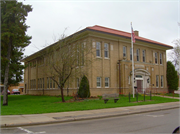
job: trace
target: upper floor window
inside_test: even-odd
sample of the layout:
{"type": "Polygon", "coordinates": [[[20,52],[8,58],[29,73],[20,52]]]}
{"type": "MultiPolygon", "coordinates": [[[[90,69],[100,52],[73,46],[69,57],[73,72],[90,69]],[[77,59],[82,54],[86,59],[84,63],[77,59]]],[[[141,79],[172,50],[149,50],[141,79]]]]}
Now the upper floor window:
{"type": "Polygon", "coordinates": [[[139,49],[136,50],[137,61],[139,61],[139,49]]]}
{"type": "Polygon", "coordinates": [[[126,57],[126,46],[123,46],[123,57],[126,57]]]}
{"type": "Polygon", "coordinates": [[[109,57],[109,46],[106,42],[104,45],[104,57],[107,58],[109,57]]]}
{"type": "Polygon", "coordinates": [[[157,53],[155,51],[155,64],[159,63],[158,62],[157,57],[157,53]]]}
{"type": "Polygon", "coordinates": [[[146,53],[145,52],[147,51],[144,50],[142,51],[143,55],[143,62],[145,62],[146,53]]]}
{"type": "Polygon", "coordinates": [[[101,46],[100,42],[96,42],[96,56],[99,57],[101,56],[101,46]]]}
{"type": "Polygon", "coordinates": [[[160,53],[160,64],[162,64],[162,53],[160,53]]]}
{"type": "Polygon", "coordinates": [[[132,60],[132,48],[130,48],[130,60],[132,60]]]}

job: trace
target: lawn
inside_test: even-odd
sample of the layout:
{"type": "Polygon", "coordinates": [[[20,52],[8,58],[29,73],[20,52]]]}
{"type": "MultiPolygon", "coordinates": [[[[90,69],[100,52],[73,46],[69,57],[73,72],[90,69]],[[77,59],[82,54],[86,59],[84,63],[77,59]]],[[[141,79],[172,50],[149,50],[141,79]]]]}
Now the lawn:
{"type": "MultiPolygon", "coordinates": [[[[62,103],[61,101],[61,97],[47,96],[42,96],[22,95],[9,95],[8,98],[8,106],[2,106],[3,100],[3,96],[1,96],[1,115],[13,115],[30,114],[34,114],[49,113],[56,112],[75,111],[87,110],[98,109],[108,108],[121,107],[131,106],[140,105],[155,104],[160,103],[171,102],[180,101],[177,99],[173,99],[161,97],[153,96],[151,101],[149,100],[150,98],[149,96],[145,96],[146,101],[144,103],[144,97],[140,95],[139,96],[138,101],[140,101],[141,102],[136,103],[136,98],[132,98],[132,95],[131,98],[131,102],[129,102],[129,97],[127,96],[120,96],[120,100],[116,103],[113,102],[113,100],[109,100],[105,105],[104,100],[97,99],[97,98],[93,100],[88,99],[80,102],[70,102],[62,103]]],[[[73,98],[71,97],[65,97],[65,100],[69,100],[73,98]]]]}

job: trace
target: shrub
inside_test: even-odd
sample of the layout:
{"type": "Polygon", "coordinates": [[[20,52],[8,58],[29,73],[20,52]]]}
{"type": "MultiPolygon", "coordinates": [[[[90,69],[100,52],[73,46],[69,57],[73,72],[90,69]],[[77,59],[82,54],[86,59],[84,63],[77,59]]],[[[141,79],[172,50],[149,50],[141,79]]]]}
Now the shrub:
{"type": "Polygon", "coordinates": [[[89,82],[86,76],[82,76],[84,77],[82,78],[78,92],[78,96],[82,98],[86,98],[90,97],[90,91],[89,86],[89,82]]]}
{"type": "Polygon", "coordinates": [[[174,90],[178,90],[178,80],[179,80],[177,72],[175,69],[174,64],[173,66],[172,62],[168,61],[167,64],[167,81],[168,89],[170,93],[174,91],[174,90]]]}

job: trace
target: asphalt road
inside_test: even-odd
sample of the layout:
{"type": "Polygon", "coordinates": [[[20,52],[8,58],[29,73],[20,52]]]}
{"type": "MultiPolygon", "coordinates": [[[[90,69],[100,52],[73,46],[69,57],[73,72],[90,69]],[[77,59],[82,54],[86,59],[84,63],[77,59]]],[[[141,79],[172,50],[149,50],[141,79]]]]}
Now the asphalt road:
{"type": "Polygon", "coordinates": [[[108,118],[98,119],[79,121],[70,122],[54,124],[41,125],[33,126],[16,127],[12,128],[3,128],[1,129],[1,133],[26,133],[30,134],[37,133],[35,134],[63,133],[172,133],[174,129],[178,126],[180,126],[180,113],[179,109],[171,109],[169,110],[165,110],[154,112],[144,113],[131,115],[123,116],[108,118]]]}

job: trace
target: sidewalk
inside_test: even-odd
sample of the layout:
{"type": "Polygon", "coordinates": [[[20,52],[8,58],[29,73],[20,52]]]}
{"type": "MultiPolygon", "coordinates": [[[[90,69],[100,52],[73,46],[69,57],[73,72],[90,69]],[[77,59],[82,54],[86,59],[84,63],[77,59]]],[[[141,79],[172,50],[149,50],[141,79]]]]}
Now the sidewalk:
{"type": "Polygon", "coordinates": [[[13,127],[30,125],[45,124],[58,123],[65,122],[82,120],[93,119],[109,117],[117,116],[121,116],[125,115],[142,113],[156,111],[170,109],[176,108],[180,108],[180,102],[170,102],[168,103],[153,104],[147,105],[133,106],[114,108],[103,109],[95,110],[78,111],[66,112],[55,113],[39,114],[19,115],[8,115],[0,116],[1,118],[1,127],[13,127]]]}

